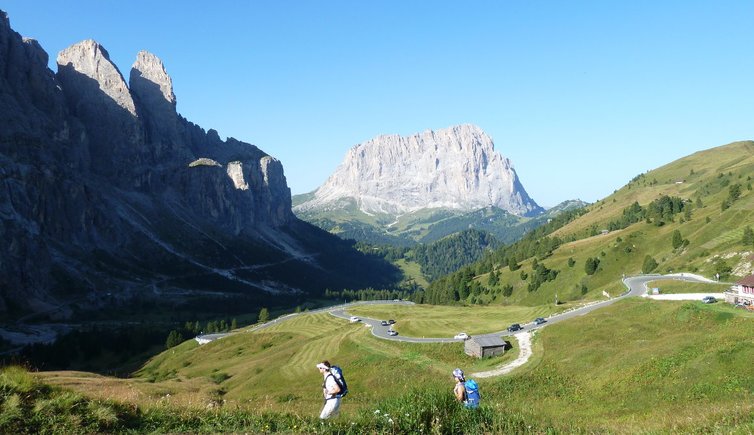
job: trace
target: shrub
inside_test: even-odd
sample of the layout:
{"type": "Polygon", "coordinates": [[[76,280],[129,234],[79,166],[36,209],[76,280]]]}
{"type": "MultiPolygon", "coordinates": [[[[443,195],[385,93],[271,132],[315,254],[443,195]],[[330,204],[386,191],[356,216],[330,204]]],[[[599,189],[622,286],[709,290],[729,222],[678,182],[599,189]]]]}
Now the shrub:
{"type": "Polygon", "coordinates": [[[224,372],[218,372],[210,374],[210,378],[215,384],[219,384],[223,382],[231,377],[230,375],[224,372]]]}
{"type": "Polygon", "coordinates": [[[600,262],[601,261],[597,258],[588,257],[585,263],[585,273],[588,275],[593,275],[597,270],[600,262]]]}
{"type": "Polygon", "coordinates": [[[644,260],[642,267],[642,273],[646,273],[644,274],[650,273],[656,269],[658,265],[657,261],[651,256],[647,255],[644,260]]]}

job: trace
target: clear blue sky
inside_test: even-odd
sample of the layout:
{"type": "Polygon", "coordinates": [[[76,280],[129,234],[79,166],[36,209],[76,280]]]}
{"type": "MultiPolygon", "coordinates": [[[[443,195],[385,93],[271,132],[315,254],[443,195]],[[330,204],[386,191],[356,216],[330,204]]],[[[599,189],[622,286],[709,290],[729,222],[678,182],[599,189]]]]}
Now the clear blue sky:
{"type": "Polygon", "coordinates": [[[525,188],[538,203],[548,207],[570,198],[596,202],[638,174],[694,152],[738,140],[754,139],[754,1],[534,1],[282,1],[110,1],[60,1],[8,0],[0,8],[8,12],[12,26],[19,34],[37,39],[54,60],[59,50],[88,37],[102,43],[126,78],[138,50],[147,49],[162,59],[173,80],[180,114],[203,127],[254,144],[282,161],[293,194],[314,190],[332,173],[350,147],[380,134],[397,133],[402,135],[464,123],[475,123],[493,137],[498,152],[511,159],[525,188]]]}

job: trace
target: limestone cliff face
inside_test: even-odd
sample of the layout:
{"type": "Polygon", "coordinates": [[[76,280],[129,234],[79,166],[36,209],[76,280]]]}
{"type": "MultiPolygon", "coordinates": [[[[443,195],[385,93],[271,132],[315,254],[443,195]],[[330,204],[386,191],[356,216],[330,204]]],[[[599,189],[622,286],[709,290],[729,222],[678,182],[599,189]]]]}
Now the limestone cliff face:
{"type": "Polygon", "coordinates": [[[298,206],[297,210],[304,211],[335,207],[345,199],[354,199],[361,210],[368,213],[385,213],[395,215],[429,208],[448,208],[468,211],[490,206],[495,206],[517,215],[537,214],[542,210],[527,194],[520,182],[510,161],[495,151],[492,139],[479,128],[472,125],[462,125],[436,131],[427,131],[406,137],[395,135],[383,135],[351,148],[333,175],[316,191],[313,199],[298,206]]]}
{"type": "MultiPolygon", "coordinates": [[[[143,292],[153,293],[172,282],[181,282],[180,274],[218,276],[232,286],[271,292],[297,292],[294,286],[270,284],[275,278],[251,276],[252,264],[272,260],[254,252],[264,252],[280,261],[304,254],[300,243],[286,234],[290,225],[299,225],[291,211],[290,193],[281,163],[253,145],[230,138],[224,141],[214,130],[206,131],[177,114],[171,78],[159,58],[145,51],[138,53],[127,83],[103,46],[92,40],[82,41],[59,53],[57,75],[47,67],[48,56],[35,40],[25,39],[11,29],[7,15],[0,10],[0,239],[0,317],[9,307],[22,311],[41,311],[72,295],[89,302],[98,300],[97,294],[117,290],[125,299],[143,292]],[[244,252],[229,252],[234,245],[247,246],[244,252]],[[246,272],[242,278],[230,264],[246,272]]],[[[189,281],[180,284],[184,290],[197,284],[189,281]]]]}

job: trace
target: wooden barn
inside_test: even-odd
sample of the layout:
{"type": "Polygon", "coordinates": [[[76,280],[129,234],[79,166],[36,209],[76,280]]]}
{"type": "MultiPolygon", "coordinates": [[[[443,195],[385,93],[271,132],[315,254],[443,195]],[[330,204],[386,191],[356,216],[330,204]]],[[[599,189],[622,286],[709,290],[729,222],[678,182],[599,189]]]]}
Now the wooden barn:
{"type": "Polygon", "coordinates": [[[473,356],[479,358],[488,357],[503,354],[508,347],[508,343],[497,336],[481,336],[477,337],[472,337],[465,341],[464,350],[467,355],[473,356]]]}

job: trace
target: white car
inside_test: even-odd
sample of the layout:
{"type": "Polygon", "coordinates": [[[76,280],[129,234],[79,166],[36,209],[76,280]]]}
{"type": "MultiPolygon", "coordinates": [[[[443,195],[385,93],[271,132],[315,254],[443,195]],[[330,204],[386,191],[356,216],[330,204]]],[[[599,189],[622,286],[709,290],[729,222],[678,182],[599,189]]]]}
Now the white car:
{"type": "Polygon", "coordinates": [[[469,335],[464,332],[460,332],[454,336],[454,339],[458,339],[465,340],[469,339],[469,335]]]}
{"type": "Polygon", "coordinates": [[[360,322],[361,320],[361,319],[355,316],[351,316],[349,320],[350,320],[351,324],[352,323],[360,322]]]}

